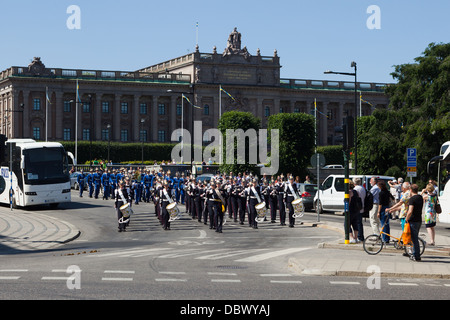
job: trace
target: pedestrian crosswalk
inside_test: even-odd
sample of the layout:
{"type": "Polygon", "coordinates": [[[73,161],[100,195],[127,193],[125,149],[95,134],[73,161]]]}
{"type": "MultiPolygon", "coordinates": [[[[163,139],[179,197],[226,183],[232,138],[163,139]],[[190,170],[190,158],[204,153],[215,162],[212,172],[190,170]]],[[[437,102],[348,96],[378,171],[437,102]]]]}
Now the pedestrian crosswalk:
{"type": "Polygon", "coordinates": [[[268,260],[299,253],[309,250],[311,248],[290,248],[284,249],[276,248],[254,249],[244,249],[244,250],[233,248],[217,248],[211,249],[183,248],[175,249],[171,247],[160,247],[156,248],[152,247],[136,247],[138,248],[125,249],[108,252],[99,252],[86,256],[93,259],[108,258],[136,258],[151,257],[161,259],[172,259],[185,258],[189,257],[195,260],[208,260],[212,261],[223,260],[246,263],[255,263],[268,260]]]}

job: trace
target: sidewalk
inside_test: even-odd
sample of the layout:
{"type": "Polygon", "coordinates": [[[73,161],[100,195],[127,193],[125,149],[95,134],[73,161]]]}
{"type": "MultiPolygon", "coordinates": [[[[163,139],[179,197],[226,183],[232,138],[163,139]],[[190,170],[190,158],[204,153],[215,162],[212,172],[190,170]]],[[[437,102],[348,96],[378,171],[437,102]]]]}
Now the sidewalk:
{"type": "MultiPolygon", "coordinates": [[[[364,251],[362,243],[352,244],[345,244],[345,237],[343,225],[338,223],[324,222],[314,223],[310,216],[305,216],[304,220],[305,224],[313,224],[320,228],[325,228],[336,231],[343,236],[338,241],[321,243],[317,246],[319,250],[315,250],[307,256],[295,257],[290,258],[288,266],[298,273],[304,275],[329,275],[354,277],[358,276],[367,277],[373,275],[375,271],[383,277],[420,278],[427,278],[450,279],[450,235],[436,235],[436,247],[427,247],[422,257],[422,262],[411,262],[408,257],[403,257],[404,250],[398,250],[394,248],[392,244],[386,247],[377,255],[369,255],[364,251]]],[[[423,226],[420,233],[421,237],[427,240],[428,235],[425,227],[423,226]]],[[[373,234],[372,228],[365,226],[364,231],[366,236],[373,234]]]]}
{"type": "Polygon", "coordinates": [[[0,210],[0,254],[41,250],[46,250],[53,249],[75,239],[80,236],[80,230],[71,224],[49,216],[31,211],[27,212],[16,210],[11,212],[9,208],[1,207],[0,210]]]}

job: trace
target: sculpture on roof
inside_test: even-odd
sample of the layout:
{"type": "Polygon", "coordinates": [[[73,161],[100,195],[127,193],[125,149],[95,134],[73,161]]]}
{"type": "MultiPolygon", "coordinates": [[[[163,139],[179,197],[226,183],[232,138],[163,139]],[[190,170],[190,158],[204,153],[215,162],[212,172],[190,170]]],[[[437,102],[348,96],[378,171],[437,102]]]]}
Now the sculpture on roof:
{"type": "Polygon", "coordinates": [[[223,56],[238,54],[242,55],[247,59],[251,56],[245,46],[242,50],[241,47],[241,40],[242,38],[241,33],[238,32],[236,27],[234,30],[229,36],[227,46],[223,54],[223,56]]]}

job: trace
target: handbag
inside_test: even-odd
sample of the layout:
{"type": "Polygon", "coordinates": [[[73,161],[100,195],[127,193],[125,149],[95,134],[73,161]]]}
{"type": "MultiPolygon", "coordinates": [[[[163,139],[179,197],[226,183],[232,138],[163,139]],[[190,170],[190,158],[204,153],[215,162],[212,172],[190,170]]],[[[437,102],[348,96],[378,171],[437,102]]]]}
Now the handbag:
{"type": "Polygon", "coordinates": [[[402,233],[402,238],[403,244],[408,244],[412,241],[411,236],[411,228],[409,222],[407,222],[404,227],[403,234],[402,233]]]}
{"type": "Polygon", "coordinates": [[[435,209],[436,213],[438,214],[442,213],[442,210],[438,197],[436,198],[435,209]]]}

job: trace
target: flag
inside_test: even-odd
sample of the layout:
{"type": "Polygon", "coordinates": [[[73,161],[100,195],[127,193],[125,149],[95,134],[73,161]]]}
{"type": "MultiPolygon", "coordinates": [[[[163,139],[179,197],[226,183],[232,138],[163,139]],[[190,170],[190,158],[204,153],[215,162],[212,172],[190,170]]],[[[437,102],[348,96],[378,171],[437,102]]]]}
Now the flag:
{"type": "Polygon", "coordinates": [[[192,105],[192,106],[196,108],[201,109],[201,107],[195,105],[190,101],[188,97],[186,97],[183,93],[182,96],[187,102],[188,100],[188,103],[192,105]]]}
{"type": "Polygon", "coordinates": [[[360,100],[365,103],[370,105],[372,108],[375,108],[373,104],[367,101],[366,101],[362,98],[362,94],[360,94],[360,100]]]}
{"type": "Polygon", "coordinates": [[[234,101],[236,101],[236,99],[230,94],[221,87],[220,86],[220,90],[226,94],[234,101]]]}
{"type": "Polygon", "coordinates": [[[317,100],[314,101],[315,109],[319,114],[320,114],[326,117],[327,118],[329,118],[328,115],[327,115],[322,112],[318,110],[317,105],[317,100]]]}
{"type": "Polygon", "coordinates": [[[49,104],[51,104],[51,101],[48,95],[48,88],[46,88],[46,99],[49,104]]]}
{"type": "Polygon", "coordinates": [[[77,79],[76,93],[77,97],[77,100],[79,101],[76,101],[81,103],[81,101],[79,93],[79,83],[77,79]]]}

